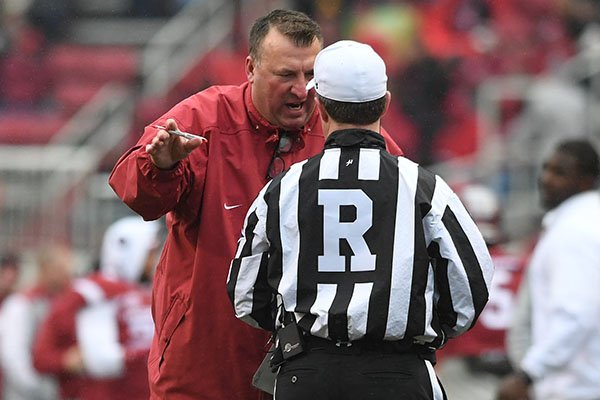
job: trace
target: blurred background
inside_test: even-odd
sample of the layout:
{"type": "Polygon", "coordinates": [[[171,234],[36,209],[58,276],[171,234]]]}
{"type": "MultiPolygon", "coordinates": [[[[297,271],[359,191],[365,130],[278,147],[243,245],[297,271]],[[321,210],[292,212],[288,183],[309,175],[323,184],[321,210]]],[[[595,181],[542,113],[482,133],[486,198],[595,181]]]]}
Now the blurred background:
{"type": "Polygon", "coordinates": [[[537,202],[536,177],[543,155],[559,139],[577,136],[600,138],[599,88],[600,1],[588,0],[415,0],[411,1],[313,0],[2,0],[0,11],[0,250],[27,254],[27,250],[48,239],[65,241],[75,250],[83,270],[92,264],[103,232],[111,222],[129,212],[107,185],[108,174],[119,155],[136,141],[145,126],[181,99],[212,84],[239,83],[245,80],[243,67],[249,27],[257,17],[276,7],[294,8],[306,12],[321,23],[327,44],[343,37],[370,43],[387,60],[393,103],[384,125],[409,157],[433,169],[454,185],[478,181],[492,188],[501,199],[503,228],[511,240],[525,237],[536,229],[541,211],[537,202]]]}

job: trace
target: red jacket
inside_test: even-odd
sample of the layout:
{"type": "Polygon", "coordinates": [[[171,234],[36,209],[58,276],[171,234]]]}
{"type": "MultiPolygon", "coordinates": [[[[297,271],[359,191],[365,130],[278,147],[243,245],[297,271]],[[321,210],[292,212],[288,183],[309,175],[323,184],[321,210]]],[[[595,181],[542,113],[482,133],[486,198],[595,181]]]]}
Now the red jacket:
{"type": "MultiPolygon", "coordinates": [[[[156,134],[156,129],[147,127],[140,141],[118,161],[109,180],[110,184],[121,199],[145,219],[154,220],[167,213],[168,237],[156,272],[153,293],[153,310],[156,332],[149,359],[149,370],[152,398],[159,399],[231,400],[260,398],[260,393],[251,387],[251,377],[263,358],[267,335],[264,331],[252,328],[236,319],[226,293],[227,275],[246,212],[257,194],[267,181],[265,177],[278,138],[278,130],[261,117],[252,104],[249,84],[245,83],[239,86],[215,86],[187,98],[153,123],[164,124],[167,118],[174,118],[181,130],[202,135],[209,140],[169,171],[155,169],[144,147],[156,134]]],[[[292,151],[282,155],[286,168],[321,151],[324,140],[319,114],[315,113],[302,131],[297,133],[292,151]]],[[[393,142],[388,144],[393,153],[402,153],[393,142]]]]}

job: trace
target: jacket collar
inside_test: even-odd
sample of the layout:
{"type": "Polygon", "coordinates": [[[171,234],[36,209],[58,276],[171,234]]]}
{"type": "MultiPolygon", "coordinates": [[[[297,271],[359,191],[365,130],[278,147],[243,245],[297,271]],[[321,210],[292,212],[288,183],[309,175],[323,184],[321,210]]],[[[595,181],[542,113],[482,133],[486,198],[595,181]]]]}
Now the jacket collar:
{"type": "Polygon", "coordinates": [[[351,147],[356,146],[366,148],[377,148],[384,149],[386,148],[385,141],[382,135],[374,131],[363,129],[342,129],[334,132],[330,134],[325,143],[325,148],[346,147],[351,147]]]}
{"type": "Polygon", "coordinates": [[[580,209],[585,209],[589,206],[589,202],[597,201],[598,193],[595,189],[578,193],[568,198],[556,207],[545,214],[542,220],[542,226],[545,230],[551,226],[564,215],[569,213],[573,210],[580,209]]]}

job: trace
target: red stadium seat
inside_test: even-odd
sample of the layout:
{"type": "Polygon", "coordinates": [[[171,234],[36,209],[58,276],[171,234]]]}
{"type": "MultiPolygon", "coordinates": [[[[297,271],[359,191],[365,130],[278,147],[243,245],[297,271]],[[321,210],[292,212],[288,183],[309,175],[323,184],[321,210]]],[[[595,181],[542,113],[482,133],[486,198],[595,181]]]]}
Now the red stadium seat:
{"type": "Polygon", "coordinates": [[[105,84],[101,82],[73,81],[62,81],[55,84],[53,95],[54,98],[65,114],[70,115],[76,112],[79,108],[90,100],[100,89],[105,84]]]}
{"type": "Polygon", "coordinates": [[[53,79],[53,97],[66,115],[71,115],[92,98],[102,86],[110,82],[114,82],[126,84],[133,84],[137,78],[139,69],[138,51],[135,47],[123,46],[92,46],[59,44],[49,49],[47,56],[47,64],[53,79]]]}
{"type": "Polygon", "coordinates": [[[173,95],[181,99],[214,84],[232,84],[236,85],[245,81],[246,77],[244,69],[244,60],[245,56],[238,52],[220,49],[216,49],[201,57],[193,67],[188,70],[176,84],[172,91],[173,95]]]}
{"type": "Polygon", "coordinates": [[[138,50],[132,47],[120,46],[99,47],[93,46],[69,45],[58,45],[49,50],[48,63],[53,75],[56,80],[67,79],[71,80],[76,79],[100,82],[114,81],[128,83],[132,82],[136,79],[138,71],[138,50]]]}
{"type": "Polygon", "coordinates": [[[31,111],[20,110],[16,111],[2,111],[0,114],[0,143],[5,144],[23,145],[36,144],[44,144],[65,124],[66,120],[65,116],[61,112],[47,111],[31,111]]]}

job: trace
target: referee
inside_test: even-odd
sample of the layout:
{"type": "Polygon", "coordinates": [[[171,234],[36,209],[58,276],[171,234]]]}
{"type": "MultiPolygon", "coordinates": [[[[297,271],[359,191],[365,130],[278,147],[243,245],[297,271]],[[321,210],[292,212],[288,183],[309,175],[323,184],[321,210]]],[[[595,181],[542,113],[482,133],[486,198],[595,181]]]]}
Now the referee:
{"type": "Polygon", "coordinates": [[[472,326],[487,302],[493,267],[485,244],[474,223],[457,197],[442,179],[405,158],[390,155],[380,134],[380,119],[390,102],[384,61],[367,45],[344,39],[324,49],[315,58],[314,78],[309,84],[316,92],[326,139],[324,151],[308,160],[295,164],[264,187],[249,210],[228,279],[227,288],[237,317],[251,325],[277,333],[277,350],[271,361],[278,370],[275,391],[275,400],[446,399],[444,392],[434,372],[435,352],[449,338],[462,334],[472,326]]]}

